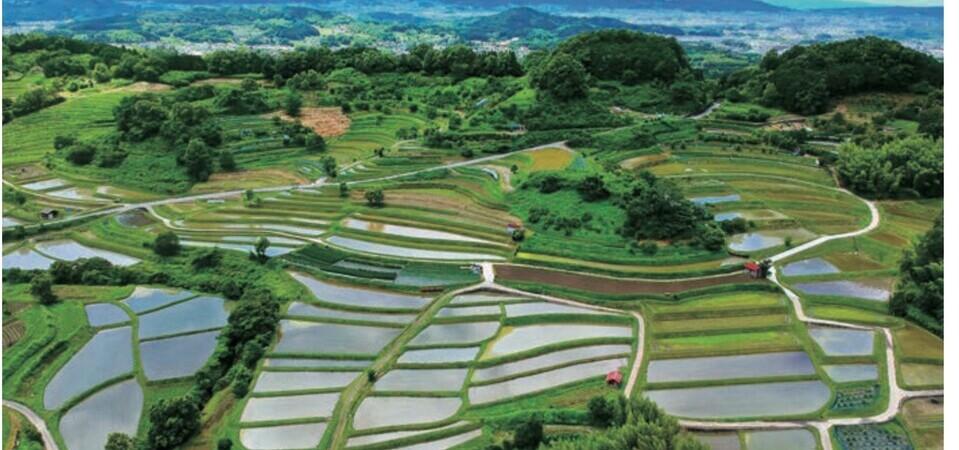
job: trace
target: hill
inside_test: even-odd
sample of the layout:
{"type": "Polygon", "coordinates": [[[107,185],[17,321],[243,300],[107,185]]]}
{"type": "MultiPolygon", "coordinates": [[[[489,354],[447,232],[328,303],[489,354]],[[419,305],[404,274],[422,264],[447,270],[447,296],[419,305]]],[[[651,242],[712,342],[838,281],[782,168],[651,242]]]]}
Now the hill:
{"type": "Polygon", "coordinates": [[[535,5],[557,5],[579,10],[585,10],[597,8],[640,9],[665,9],[699,11],[764,11],[769,12],[786,10],[787,9],[757,0],[599,0],[585,3],[579,0],[528,0],[524,1],[510,0],[444,0],[445,2],[476,7],[497,7],[522,5],[526,6],[535,5]]]}
{"type": "Polygon", "coordinates": [[[672,35],[683,35],[683,31],[676,27],[653,25],[638,25],[611,18],[601,17],[573,17],[548,14],[528,7],[510,9],[490,16],[472,19],[464,23],[460,35],[465,39],[503,39],[516,37],[529,38],[537,34],[550,34],[560,38],[566,38],[583,32],[607,29],[615,29],[638,30],[652,33],[672,35]]]}

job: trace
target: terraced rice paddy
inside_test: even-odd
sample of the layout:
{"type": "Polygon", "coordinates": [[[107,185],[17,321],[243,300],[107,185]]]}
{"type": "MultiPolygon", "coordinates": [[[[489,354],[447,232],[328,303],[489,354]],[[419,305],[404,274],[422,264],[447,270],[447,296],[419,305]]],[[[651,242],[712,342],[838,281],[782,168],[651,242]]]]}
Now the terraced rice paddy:
{"type": "Polygon", "coordinates": [[[44,256],[32,249],[26,247],[22,247],[2,256],[2,268],[18,268],[23,270],[48,269],[53,264],[54,260],[44,256]]]}
{"type": "Polygon", "coordinates": [[[835,266],[822,258],[813,258],[789,263],[782,267],[781,273],[786,276],[795,276],[814,275],[838,273],[839,269],[835,266]]]}
{"type": "Polygon", "coordinates": [[[538,356],[528,358],[489,367],[479,368],[474,371],[472,378],[473,382],[483,382],[536,372],[547,368],[559,366],[579,361],[587,361],[597,359],[607,359],[628,356],[632,351],[631,345],[607,345],[589,346],[557,351],[538,356]]]}
{"type": "Polygon", "coordinates": [[[136,381],[131,379],[106,388],[83,400],[65,413],[59,424],[60,433],[71,450],[100,450],[104,448],[110,433],[116,432],[131,435],[136,433],[144,400],[143,391],[136,381]]]}
{"type": "MultiPolygon", "coordinates": [[[[422,431],[403,431],[374,434],[369,434],[350,438],[347,443],[347,448],[351,448],[368,445],[400,440],[412,437],[435,433],[440,433],[450,429],[459,428],[469,424],[469,422],[462,421],[444,427],[422,431]]],[[[436,444],[436,440],[432,443],[424,444],[425,445],[436,444]]],[[[473,433],[464,433],[467,435],[473,435],[473,433]]],[[[441,449],[446,447],[437,447],[441,449]]]]}
{"type": "Polygon", "coordinates": [[[757,378],[816,374],[815,369],[809,357],[803,352],[785,352],[764,354],[657,360],[649,362],[647,377],[648,383],[667,382],[757,378]]]}
{"type": "Polygon", "coordinates": [[[464,348],[447,348],[427,349],[411,350],[407,351],[398,359],[398,363],[403,364],[431,364],[461,362],[469,362],[475,359],[479,352],[479,347],[468,347],[464,348]]]}
{"type": "Polygon", "coordinates": [[[161,288],[154,288],[138,286],[130,296],[122,302],[137,314],[156,309],[161,308],[166,306],[194,296],[193,292],[175,289],[161,288]]]}
{"type": "Polygon", "coordinates": [[[823,368],[827,374],[833,381],[840,382],[849,382],[875,380],[878,378],[878,369],[876,365],[872,364],[850,364],[846,365],[825,365],[823,368]]]}
{"type": "Polygon", "coordinates": [[[419,309],[426,305],[430,300],[429,298],[403,294],[354,288],[321,280],[308,276],[296,273],[290,273],[294,278],[308,288],[317,299],[324,302],[343,305],[350,307],[397,309],[419,309]]]}
{"type": "Polygon", "coordinates": [[[248,400],[241,417],[241,422],[260,422],[318,418],[328,418],[333,412],[339,397],[339,393],[321,393],[315,394],[294,395],[271,397],[253,397],[248,400]]]}
{"type": "Polygon", "coordinates": [[[782,450],[786,449],[795,450],[816,450],[818,446],[814,435],[810,431],[803,429],[798,430],[788,430],[756,431],[745,433],[744,441],[746,450],[782,450]]]}
{"type": "Polygon", "coordinates": [[[626,359],[613,359],[585,363],[511,379],[501,382],[471,387],[468,393],[469,400],[473,404],[479,404],[496,402],[528,394],[587,379],[604,377],[608,372],[620,369],[626,365],[626,359]]]}
{"type": "Polygon", "coordinates": [[[117,324],[125,322],[129,320],[129,318],[124,310],[117,305],[105,303],[87,305],[85,308],[89,324],[93,327],[98,327],[117,324]]]}
{"type": "Polygon", "coordinates": [[[809,332],[814,341],[822,348],[826,355],[833,356],[843,356],[872,355],[874,350],[875,333],[871,331],[854,330],[833,328],[814,327],[810,327],[809,332]]]}
{"type": "Polygon", "coordinates": [[[206,362],[213,353],[220,331],[213,331],[144,342],[140,343],[140,355],[145,375],[149,380],[158,380],[190,376],[198,371],[206,362]]]}
{"type": "Polygon", "coordinates": [[[376,354],[384,346],[398,335],[402,329],[332,323],[309,322],[294,320],[281,320],[280,325],[281,338],[275,347],[274,352],[282,354],[312,354],[337,353],[376,354]]]}
{"type": "Polygon", "coordinates": [[[646,391],[644,395],[654,401],[668,413],[685,418],[710,419],[760,417],[774,417],[798,415],[814,412],[824,406],[831,397],[830,388],[820,381],[800,381],[794,382],[765,383],[741,385],[668,389],[646,391]]]}
{"type": "Polygon", "coordinates": [[[257,379],[253,389],[253,393],[277,393],[307,390],[318,390],[344,387],[359,375],[359,372],[319,372],[315,371],[303,372],[271,372],[267,371],[261,373],[257,379]]]}
{"type": "Polygon", "coordinates": [[[127,266],[139,262],[138,259],[112,252],[97,249],[93,249],[69,240],[57,240],[40,242],[36,244],[36,249],[45,254],[57,259],[69,261],[74,261],[81,258],[88,258],[99,257],[105,259],[115,265],[122,266],[127,266]]]}
{"type": "Polygon", "coordinates": [[[361,430],[408,425],[428,424],[441,421],[451,417],[462,407],[462,400],[457,398],[419,397],[385,397],[376,396],[366,398],[355,413],[353,420],[354,429],[361,430]]]}
{"type": "Polygon", "coordinates": [[[250,428],[245,428],[240,431],[240,440],[245,447],[252,450],[308,449],[317,447],[327,428],[327,423],[309,423],[301,424],[250,428]]]}
{"type": "Polygon", "coordinates": [[[132,330],[129,326],[99,332],[59,370],[44,390],[44,407],[50,410],[57,409],[70,399],[114,378],[133,371],[132,330]]]}
{"type": "Polygon", "coordinates": [[[350,228],[375,232],[404,237],[414,238],[482,243],[489,243],[489,241],[458,234],[428,229],[383,223],[373,222],[359,219],[350,218],[343,220],[343,225],[350,228]]]}
{"type": "Polygon", "coordinates": [[[891,296],[893,279],[860,279],[856,280],[829,281],[809,283],[798,283],[793,286],[802,293],[813,295],[822,295],[848,297],[874,301],[886,301],[891,296]]]}
{"type": "Polygon", "coordinates": [[[621,326],[565,324],[548,324],[518,327],[507,331],[493,343],[487,351],[486,357],[501,356],[533,349],[539,347],[561,343],[565,341],[582,340],[602,338],[630,338],[633,333],[631,328],[621,326]]]}
{"type": "Polygon", "coordinates": [[[490,338],[499,330],[500,322],[477,322],[473,323],[439,324],[430,325],[414,338],[409,345],[416,346],[446,345],[463,344],[475,344],[490,338]]]}
{"type": "Polygon", "coordinates": [[[146,339],[220,328],[226,325],[227,315],[223,299],[214,297],[199,297],[154,312],[141,315],[139,321],[139,339],[146,339]]]}
{"type": "Polygon", "coordinates": [[[501,256],[489,254],[454,251],[430,250],[425,249],[384,244],[339,236],[333,236],[327,239],[330,244],[351,250],[393,257],[434,260],[467,261],[501,261],[505,259],[501,256]]]}
{"type": "Polygon", "coordinates": [[[374,388],[377,391],[415,392],[451,392],[461,390],[467,375],[468,369],[422,369],[408,370],[400,369],[390,371],[375,383],[374,388]]]}

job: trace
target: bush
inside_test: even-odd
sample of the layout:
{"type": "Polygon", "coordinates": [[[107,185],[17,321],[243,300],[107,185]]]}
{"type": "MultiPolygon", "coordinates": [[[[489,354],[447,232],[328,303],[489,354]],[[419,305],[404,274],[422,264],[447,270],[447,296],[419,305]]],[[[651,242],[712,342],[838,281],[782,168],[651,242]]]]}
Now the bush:
{"type": "Polygon", "coordinates": [[[172,256],[177,254],[180,249],[179,237],[173,231],[167,231],[158,235],[153,244],[153,250],[157,255],[164,256],[172,256]]]}
{"type": "Polygon", "coordinates": [[[41,273],[35,276],[34,276],[30,283],[30,292],[42,305],[50,305],[57,302],[58,300],[57,296],[52,292],[53,280],[49,273],[41,273]]]}

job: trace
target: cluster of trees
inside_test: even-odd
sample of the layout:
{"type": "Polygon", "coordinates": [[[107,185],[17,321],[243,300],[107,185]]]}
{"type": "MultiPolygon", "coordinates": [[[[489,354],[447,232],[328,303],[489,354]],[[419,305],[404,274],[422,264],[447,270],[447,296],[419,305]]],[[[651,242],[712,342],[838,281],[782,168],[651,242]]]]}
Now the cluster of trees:
{"type": "MultiPolygon", "coordinates": [[[[224,74],[261,73],[267,78],[282,82],[312,70],[318,75],[327,74],[336,69],[351,68],[365,74],[397,72],[442,76],[450,76],[458,80],[473,76],[484,77],[522,76],[524,71],[513,52],[477,52],[463,45],[454,45],[439,50],[424,44],[412,48],[408,53],[399,55],[367,47],[349,47],[333,51],[327,47],[312,47],[284,53],[275,57],[262,53],[243,50],[224,50],[211,53],[205,59],[206,69],[213,73],[224,74]]],[[[304,80],[298,79],[297,84],[304,80]]]]}
{"type": "Polygon", "coordinates": [[[943,141],[919,137],[911,137],[886,144],[879,148],[867,149],[855,144],[847,143],[840,147],[836,170],[839,178],[845,186],[858,193],[879,198],[888,198],[907,193],[923,197],[942,197],[944,187],[944,150],[943,141]]]}
{"type": "Polygon", "coordinates": [[[26,91],[22,94],[18,95],[15,99],[3,98],[3,124],[7,123],[14,119],[53,105],[63,102],[64,99],[55,88],[37,88],[26,91]]]}
{"type": "Polygon", "coordinates": [[[943,64],[931,56],[908,48],[895,41],[871,37],[806,46],[795,46],[780,55],[774,50],[767,53],[758,67],[747,68],[723,78],[720,84],[727,98],[733,101],[748,100],[770,106],[777,106],[802,114],[812,114],[824,112],[831,98],[871,91],[896,92],[910,91],[927,92],[943,86],[943,64]]]}
{"type": "Polygon", "coordinates": [[[588,404],[588,417],[592,425],[601,429],[587,434],[568,435],[554,439],[547,439],[548,443],[538,448],[546,450],[612,450],[635,449],[684,450],[709,450],[709,445],[699,441],[680,427],[677,420],[664,412],[653,402],[644,398],[627,399],[619,394],[602,397],[593,397],[588,404]]]}
{"type": "Polygon", "coordinates": [[[906,254],[900,265],[900,277],[889,305],[890,312],[896,316],[907,317],[940,336],[943,336],[944,312],[944,249],[943,216],[941,212],[932,228],[906,254]]]}

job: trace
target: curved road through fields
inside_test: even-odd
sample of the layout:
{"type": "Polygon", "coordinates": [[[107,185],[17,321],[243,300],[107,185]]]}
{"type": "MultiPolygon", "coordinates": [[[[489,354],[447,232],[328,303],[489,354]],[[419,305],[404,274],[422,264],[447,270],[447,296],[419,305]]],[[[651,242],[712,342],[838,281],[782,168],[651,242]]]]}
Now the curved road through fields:
{"type": "Polygon", "coordinates": [[[27,406],[20,403],[4,399],[2,402],[3,407],[6,407],[16,411],[21,414],[38,430],[41,435],[45,450],[60,450],[52,434],[48,428],[44,420],[27,406]]]}

